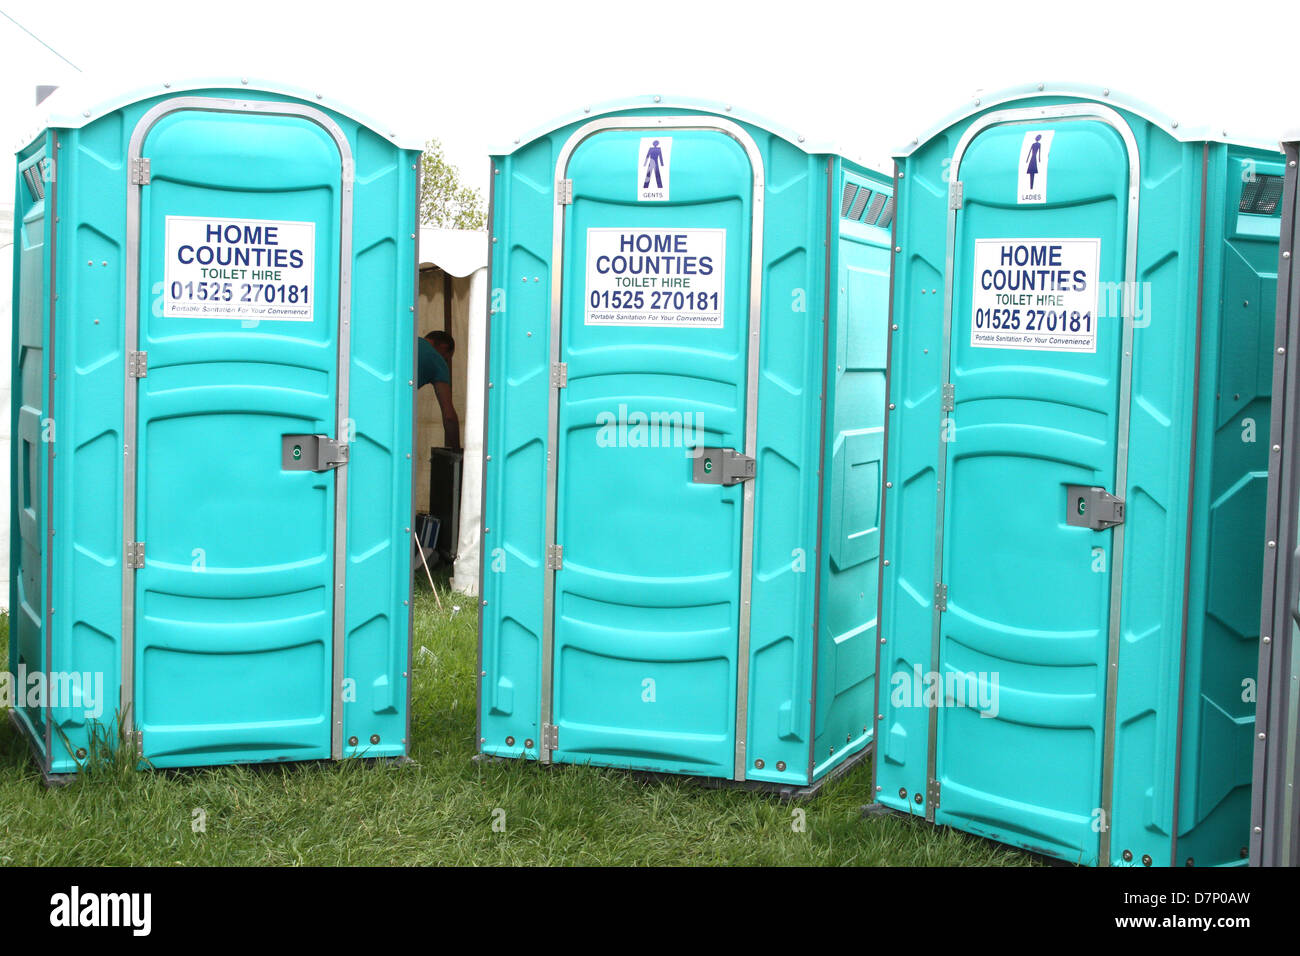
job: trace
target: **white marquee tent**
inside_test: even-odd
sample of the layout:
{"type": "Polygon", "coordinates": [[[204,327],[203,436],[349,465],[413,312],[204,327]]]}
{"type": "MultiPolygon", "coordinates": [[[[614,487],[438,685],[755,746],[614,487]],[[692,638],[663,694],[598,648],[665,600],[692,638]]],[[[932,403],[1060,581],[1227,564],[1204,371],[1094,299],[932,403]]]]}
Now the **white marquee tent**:
{"type": "MultiPolygon", "coordinates": [[[[424,334],[433,329],[447,329],[458,343],[452,365],[453,400],[461,419],[461,432],[464,449],[459,528],[453,589],[477,595],[480,557],[480,536],[485,327],[489,292],[487,287],[488,243],[487,233],[421,227],[419,239],[420,284],[418,333],[424,334]]],[[[417,395],[418,433],[416,483],[417,509],[422,511],[429,499],[428,451],[443,444],[441,416],[431,387],[417,395]]]]}

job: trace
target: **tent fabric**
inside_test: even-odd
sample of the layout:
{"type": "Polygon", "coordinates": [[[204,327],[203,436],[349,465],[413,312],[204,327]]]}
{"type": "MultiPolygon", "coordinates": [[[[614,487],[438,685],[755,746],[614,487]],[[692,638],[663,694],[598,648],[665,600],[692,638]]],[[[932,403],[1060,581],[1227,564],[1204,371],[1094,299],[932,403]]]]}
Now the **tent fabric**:
{"type": "MultiPolygon", "coordinates": [[[[466,332],[457,335],[457,359],[464,355],[464,392],[454,388],[461,414],[461,435],[463,448],[460,515],[453,589],[471,595],[477,594],[479,581],[482,472],[482,447],[485,344],[488,296],[488,261],[489,239],[487,233],[422,226],[419,231],[419,263],[421,269],[438,268],[459,280],[468,279],[468,296],[464,298],[458,293],[453,300],[453,309],[460,313],[453,318],[453,326],[466,332]]],[[[421,316],[420,329],[442,328],[443,318],[440,310],[436,316],[421,316]]],[[[420,405],[422,418],[434,414],[431,406],[426,410],[427,403],[420,405]]],[[[436,300],[421,297],[422,304],[436,300]]],[[[427,469],[427,460],[417,467],[427,469]]]]}
{"type": "Polygon", "coordinates": [[[436,267],[458,278],[469,277],[474,271],[487,267],[489,239],[486,233],[421,226],[419,232],[418,249],[421,268],[436,267]]]}
{"type": "Polygon", "coordinates": [[[484,415],[484,380],[488,285],[488,274],[485,266],[472,274],[469,302],[466,389],[466,407],[462,430],[464,448],[459,533],[455,570],[452,585],[455,590],[472,595],[478,595],[481,560],[482,472],[484,415]]]}

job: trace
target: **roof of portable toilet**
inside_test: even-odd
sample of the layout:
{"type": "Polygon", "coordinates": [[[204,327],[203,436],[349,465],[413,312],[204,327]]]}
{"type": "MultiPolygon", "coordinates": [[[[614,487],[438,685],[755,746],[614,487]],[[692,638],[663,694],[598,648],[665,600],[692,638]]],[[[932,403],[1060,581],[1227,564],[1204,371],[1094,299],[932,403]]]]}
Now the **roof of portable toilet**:
{"type": "Polygon", "coordinates": [[[1086,84],[1039,82],[1009,88],[974,97],[894,153],[895,158],[904,158],[953,126],[995,106],[1038,97],[1071,97],[1104,103],[1136,115],[1167,131],[1172,138],[1183,142],[1223,142],[1276,151],[1276,145],[1267,139],[1236,136],[1224,127],[1206,125],[1188,126],[1143,101],[1106,87],[1086,84]]]}
{"type": "Polygon", "coordinates": [[[569,125],[631,110],[681,110],[714,114],[768,131],[809,154],[831,154],[843,156],[885,175],[890,174],[878,163],[874,163],[853,155],[842,148],[824,140],[811,140],[805,135],[773,122],[759,115],[724,102],[690,97],[645,94],[593,104],[567,114],[513,139],[510,145],[492,150],[492,155],[509,155],[523,146],[569,125]]]}
{"type": "Polygon", "coordinates": [[[177,95],[195,91],[248,89],[290,97],[316,104],[351,119],[384,136],[400,148],[422,150],[424,145],[422,138],[396,124],[379,120],[322,92],[246,76],[204,76],[173,81],[145,82],[123,80],[95,74],[58,89],[35,108],[15,149],[24,148],[44,130],[50,128],[77,129],[130,104],[162,95],[177,95]],[[104,97],[104,89],[114,90],[111,95],[104,97]]]}

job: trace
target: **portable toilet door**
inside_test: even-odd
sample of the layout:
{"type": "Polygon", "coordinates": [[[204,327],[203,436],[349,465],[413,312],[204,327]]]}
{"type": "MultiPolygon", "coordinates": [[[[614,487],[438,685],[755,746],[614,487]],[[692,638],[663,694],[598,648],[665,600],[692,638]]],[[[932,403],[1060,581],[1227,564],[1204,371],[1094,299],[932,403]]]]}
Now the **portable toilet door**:
{"type": "Polygon", "coordinates": [[[1085,864],[1202,865],[1245,862],[1248,839],[1251,743],[1269,408],[1271,334],[1279,219],[1256,200],[1259,178],[1282,170],[1277,152],[1191,131],[1107,90],[1037,85],[980,99],[899,154],[886,451],[875,800],[888,807],[1044,854],[1085,864]]]}
{"type": "MultiPolygon", "coordinates": [[[[73,773],[119,732],[145,764],[159,767],[405,754],[409,714],[410,556],[417,148],[324,99],[240,80],[159,87],[55,116],[18,154],[14,360],[11,673],[45,675],[50,693],[12,711],[48,776],[73,773]]],[[[64,90],[48,106],[81,106],[64,90]]]]}
{"type": "Polygon", "coordinates": [[[1270,458],[1261,632],[1258,678],[1250,854],[1252,866],[1300,866],[1300,806],[1296,796],[1300,767],[1297,763],[1297,740],[1300,735],[1300,641],[1296,641],[1300,617],[1300,477],[1297,473],[1300,417],[1300,273],[1295,258],[1300,249],[1300,203],[1296,162],[1300,159],[1300,133],[1285,141],[1285,176],[1272,176],[1260,187],[1268,189],[1263,201],[1281,204],[1281,235],[1274,348],[1273,387],[1270,445],[1278,451],[1270,458]]]}
{"type": "Polygon", "coordinates": [[[727,108],[647,97],[591,110],[523,140],[493,159],[492,274],[484,469],[479,746],[488,755],[697,775],[788,789],[808,788],[863,755],[870,740],[889,229],[893,207],[889,178],[727,108]]]}

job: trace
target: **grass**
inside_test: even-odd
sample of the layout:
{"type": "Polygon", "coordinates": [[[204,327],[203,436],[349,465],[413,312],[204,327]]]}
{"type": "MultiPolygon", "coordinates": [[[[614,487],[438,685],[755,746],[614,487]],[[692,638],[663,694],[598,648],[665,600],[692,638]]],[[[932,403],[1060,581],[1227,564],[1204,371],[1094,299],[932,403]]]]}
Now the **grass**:
{"type": "MultiPolygon", "coordinates": [[[[183,771],[137,771],[129,758],[103,760],[64,789],[47,790],[23,740],[5,717],[0,727],[0,865],[876,865],[1027,865],[1034,858],[968,835],[896,818],[861,819],[860,807],[869,801],[869,767],[862,766],[826,787],[814,800],[797,806],[806,814],[804,831],[794,830],[794,807],[754,792],[709,789],[686,779],[647,779],[615,771],[569,766],[546,768],[527,762],[474,763],[476,623],[474,600],[446,592],[446,578],[439,582],[443,611],[426,583],[417,592],[411,764],[396,766],[351,762],[226,767],[183,771]],[[194,833],[195,814],[202,813],[206,828],[194,833]]],[[[3,619],[0,653],[7,660],[8,618],[3,619]]]]}

